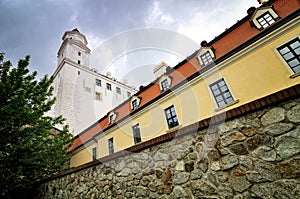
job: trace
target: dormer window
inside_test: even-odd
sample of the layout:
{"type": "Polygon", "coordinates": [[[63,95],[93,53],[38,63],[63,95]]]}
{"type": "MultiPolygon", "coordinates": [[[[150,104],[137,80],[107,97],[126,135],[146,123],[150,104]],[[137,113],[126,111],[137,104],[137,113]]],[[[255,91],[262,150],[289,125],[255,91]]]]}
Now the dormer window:
{"type": "Polygon", "coordinates": [[[160,77],[158,82],[160,87],[160,89],[162,92],[167,90],[171,87],[172,79],[170,76],[164,75],[160,77]]]}
{"type": "MultiPolygon", "coordinates": [[[[260,30],[262,30],[270,26],[278,20],[279,20],[279,17],[274,10],[272,6],[269,6],[265,7],[259,8],[254,11],[250,11],[254,13],[253,14],[250,20],[250,23],[260,30]]],[[[253,9],[255,8],[250,8],[253,9]]]]}
{"type": "Polygon", "coordinates": [[[203,65],[207,65],[213,61],[213,60],[210,53],[207,51],[207,52],[200,56],[200,58],[202,61],[203,65]]]}
{"type": "Polygon", "coordinates": [[[209,64],[213,63],[213,62],[215,58],[214,50],[213,47],[208,45],[206,41],[202,41],[201,43],[201,47],[199,51],[198,52],[197,57],[200,63],[200,65],[205,66],[209,65],[209,64]]]}
{"type": "Polygon", "coordinates": [[[112,111],[108,113],[109,124],[113,124],[115,122],[117,115],[118,114],[112,111]]]}
{"type": "Polygon", "coordinates": [[[266,13],[265,13],[261,16],[257,18],[258,23],[260,24],[262,28],[265,28],[269,26],[274,23],[275,23],[275,20],[272,15],[271,16],[269,12],[268,12],[266,13]]]}
{"type": "Polygon", "coordinates": [[[136,99],[132,101],[132,108],[133,110],[137,108],[138,107],[138,103],[137,99],[136,99]]]}
{"type": "Polygon", "coordinates": [[[131,109],[132,110],[133,110],[137,109],[140,103],[140,99],[141,101],[140,97],[136,96],[133,96],[130,101],[131,109]]]}

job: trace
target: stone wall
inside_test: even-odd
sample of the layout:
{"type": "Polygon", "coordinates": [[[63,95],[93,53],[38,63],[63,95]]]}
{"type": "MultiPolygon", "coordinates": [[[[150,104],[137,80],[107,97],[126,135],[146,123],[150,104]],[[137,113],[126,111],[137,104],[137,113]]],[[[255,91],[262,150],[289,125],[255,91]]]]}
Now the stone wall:
{"type": "Polygon", "coordinates": [[[179,136],[136,153],[131,153],[103,163],[98,163],[78,171],[67,174],[43,183],[37,190],[36,198],[120,198],[246,198],[300,198],[300,98],[245,115],[205,129],[179,136]]]}

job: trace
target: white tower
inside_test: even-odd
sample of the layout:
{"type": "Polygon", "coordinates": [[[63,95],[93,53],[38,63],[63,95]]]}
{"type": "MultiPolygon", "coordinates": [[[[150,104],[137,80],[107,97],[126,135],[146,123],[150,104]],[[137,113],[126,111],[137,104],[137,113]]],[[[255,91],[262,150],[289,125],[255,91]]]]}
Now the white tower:
{"type": "Polygon", "coordinates": [[[91,69],[89,65],[90,50],[87,46],[87,41],[85,36],[76,29],[65,32],[62,38],[63,42],[57,54],[58,62],[57,68],[54,73],[54,79],[53,83],[54,91],[54,95],[56,98],[56,102],[53,108],[54,115],[57,116],[61,115],[65,118],[71,132],[76,135],[98,120],[114,107],[118,105],[129,97],[135,92],[135,89],[124,84],[111,77],[100,74],[95,69],[91,69]]]}

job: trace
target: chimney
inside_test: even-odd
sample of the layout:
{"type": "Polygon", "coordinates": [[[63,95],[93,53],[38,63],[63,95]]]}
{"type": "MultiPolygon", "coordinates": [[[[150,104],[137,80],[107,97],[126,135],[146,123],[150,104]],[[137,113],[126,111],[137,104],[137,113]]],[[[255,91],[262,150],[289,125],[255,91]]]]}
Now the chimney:
{"type": "Polygon", "coordinates": [[[157,78],[166,73],[166,70],[168,66],[168,64],[163,61],[160,62],[160,63],[153,68],[153,72],[156,78],[157,78]]]}

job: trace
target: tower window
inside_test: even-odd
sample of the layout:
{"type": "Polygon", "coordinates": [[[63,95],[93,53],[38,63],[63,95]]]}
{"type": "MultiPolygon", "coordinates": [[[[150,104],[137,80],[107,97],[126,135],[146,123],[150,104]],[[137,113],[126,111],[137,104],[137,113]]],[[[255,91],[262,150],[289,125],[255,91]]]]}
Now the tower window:
{"type": "Polygon", "coordinates": [[[78,56],[81,56],[81,52],[78,52],[78,56]]]}
{"type": "Polygon", "coordinates": [[[116,87],[116,92],[119,94],[121,94],[121,89],[118,87],[116,87]]]}
{"type": "Polygon", "coordinates": [[[95,94],[95,99],[99,101],[103,100],[102,99],[101,93],[97,92],[95,94]]]}
{"type": "Polygon", "coordinates": [[[129,92],[127,92],[127,97],[130,98],[131,97],[131,93],[129,92]]]}
{"type": "Polygon", "coordinates": [[[108,140],[108,146],[109,154],[113,154],[114,152],[114,148],[113,137],[109,139],[108,140]]]}
{"type": "Polygon", "coordinates": [[[79,59],[78,62],[79,66],[81,62],[80,61],[79,59]]]}
{"type": "Polygon", "coordinates": [[[258,23],[260,24],[263,29],[269,26],[275,22],[275,20],[272,15],[269,14],[271,13],[267,12],[265,13],[259,17],[257,19],[258,23]]]}
{"type": "Polygon", "coordinates": [[[96,81],[96,86],[102,87],[101,86],[101,80],[99,79],[94,80],[96,81]]]}
{"type": "Polygon", "coordinates": [[[225,82],[223,78],[219,80],[210,85],[210,88],[217,104],[219,108],[220,107],[223,107],[230,103],[234,101],[234,100],[228,87],[225,82]]]}
{"type": "Polygon", "coordinates": [[[136,144],[140,142],[141,142],[141,136],[139,124],[135,124],[137,125],[132,126],[134,140],[134,144],[136,144]]]}
{"type": "Polygon", "coordinates": [[[110,83],[106,83],[106,86],[107,90],[112,90],[111,85],[110,83]]]}
{"type": "Polygon", "coordinates": [[[175,108],[173,104],[172,106],[171,106],[166,109],[165,108],[165,113],[168,125],[168,126],[170,129],[174,127],[179,125],[177,117],[175,110],[175,108]]]}
{"type": "Polygon", "coordinates": [[[300,72],[300,42],[299,38],[297,38],[283,45],[277,49],[280,54],[284,60],[295,74],[300,72]]]}
{"type": "Polygon", "coordinates": [[[78,71],[78,75],[80,75],[80,71],[78,71]]]}

